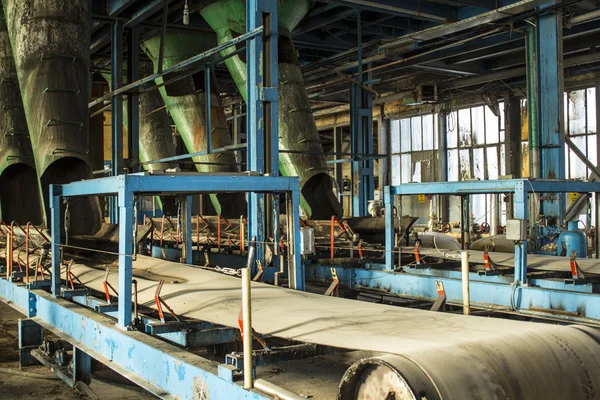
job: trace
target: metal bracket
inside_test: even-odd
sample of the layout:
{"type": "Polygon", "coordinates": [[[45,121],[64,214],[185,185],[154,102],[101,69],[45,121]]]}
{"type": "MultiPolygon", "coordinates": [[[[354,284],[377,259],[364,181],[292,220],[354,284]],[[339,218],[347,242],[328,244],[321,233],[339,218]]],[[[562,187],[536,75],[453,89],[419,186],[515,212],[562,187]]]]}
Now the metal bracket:
{"type": "Polygon", "coordinates": [[[163,304],[168,311],[177,321],[181,322],[179,318],[174,312],[160,296],[160,293],[164,284],[164,280],[160,280],[159,284],[155,292],[155,296],[154,296],[157,309],[159,316],[160,319],[162,323],[165,323],[165,319],[164,316],[162,309],[163,304]]]}
{"type": "Polygon", "coordinates": [[[339,280],[337,275],[336,268],[332,267],[331,269],[330,267],[332,278],[332,282],[324,294],[326,296],[340,297],[339,296],[339,280]]]}
{"type": "Polygon", "coordinates": [[[570,258],[570,264],[571,278],[565,279],[564,283],[567,284],[579,285],[588,283],[589,281],[579,266],[576,261],[576,251],[572,251],[570,258]]]}
{"type": "Polygon", "coordinates": [[[489,245],[485,245],[484,251],[483,255],[485,267],[485,271],[479,271],[478,274],[480,276],[490,276],[501,275],[501,273],[497,268],[496,264],[491,259],[488,254],[489,245]]]}
{"type": "Polygon", "coordinates": [[[438,296],[436,300],[430,310],[433,311],[445,311],[446,309],[446,294],[443,283],[442,281],[435,281],[435,284],[438,296]]]}

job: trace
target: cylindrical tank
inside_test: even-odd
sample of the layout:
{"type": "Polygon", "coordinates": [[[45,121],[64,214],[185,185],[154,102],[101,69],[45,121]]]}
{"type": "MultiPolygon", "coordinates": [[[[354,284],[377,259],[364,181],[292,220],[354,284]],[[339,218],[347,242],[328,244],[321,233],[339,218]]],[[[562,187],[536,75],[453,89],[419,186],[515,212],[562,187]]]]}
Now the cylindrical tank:
{"type": "Polygon", "coordinates": [[[0,199],[1,219],[8,223],[14,221],[20,224],[25,224],[29,222],[39,225],[43,222],[38,181],[28,129],[23,107],[10,41],[3,13],[0,13],[0,107],[2,114],[0,121],[0,199]]]}
{"type": "MultiPolygon", "coordinates": [[[[20,87],[40,184],[46,219],[49,215],[49,184],[67,183],[93,177],[89,161],[88,127],[89,121],[88,105],[89,97],[90,32],[91,3],[87,0],[53,1],[37,1],[3,0],[3,5],[20,87]]],[[[101,221],[100,206],[97,197],[85,197],[72,202],[70,207],[71,217],[70,234],[93,234],[99,229],[101,221]]]]}
{"type": "Polygon", "coordinates": [[[567,231],[562,232],[559,236],[558,241],[558,255],[570,257],[573,252],[575,252],[577,258],[587,258],[587,238],[585,233],[578,230],[578,221],[567,221],[567,231]]]}
{"type": "Polygon", "coordinates": [[[448,399],[474,400],[535,399],[555,400],[570,399],[597,399],[600,394],[600,345],[589,327],[573,327],[542,328],[538,334],[524,333],[512,335],[502,342],[482,339],[479,343],[466,341],[454,345],[448,342],[432,343],[429,349],[422,348],[399,355],[387,355],[363,359],[352,365],[346,372],[340,383],[338,400],[419,399],[437,400],[448,399]]]}
{"type": "MultiPolygon", "coordinates": [[[[165,103],[189,152],[193,153],[203,151],[207,149],[205,88],[204,71],[168,85],[159,88],[160,92],[165,103]]],[[[209,33],[196,34],[182,33],[168,33],[165,38],[164,49],[163,68],[167,68],[182,61],[216,46],[216,37],[209,33]]],[[[212,73],[210,90],[211,96],[211,141],[213,149],[220,148],[232,144],[231,138],[228,132],[225,115],[216,84],[216,77],[212,73]]],[[[207,155],[193,157],[198,172],[238,172],[233,152],[220,152],[207,155]]],[[[211,195],[211,200],[218,214],[228,217],[238,217],[246,212],[246,205],[245,196],[239,193],[211,195]]],[[[154,70],[157,71],[161,37],[155,36],[142,43],[142,47],[146,54],[154,62],[154,70]]],[[[167,75],[164,80],[160,78],[155,81],[159,85],[174,76],[167,75]]],[[[181,71],[174,74],[184,73],[189,71],[181,71]]]]}
{"type": "MultiPolygon", "coordinates": [[[[334,192],[335,183],[329,174],[325,158],[305,87],[302,74],[290,33],[308,12],[312,4],[311,0],[279,0],[278,5],[278,18],[279,92],[278,98],[279,112],[279,168],[282,175],[299,177],[301,188],[301,207],[310,219],[329,219],[332,215],[341,216],[341,206],[334,192]],[[283,151],[293,151],[298,153],[287,153],[283,151]]],[[[245,32],[245,0],[215,0],[201,9],[200,13],[216,32],[219,43],[224,43],[245,32]]],[[[246,67],[239,55],[229,57],[225,62],[243,98],[247,100],[246,67]]],[[[232,47],[221,52],[222,56],[230,55],[236,49],[232,47]]]]}

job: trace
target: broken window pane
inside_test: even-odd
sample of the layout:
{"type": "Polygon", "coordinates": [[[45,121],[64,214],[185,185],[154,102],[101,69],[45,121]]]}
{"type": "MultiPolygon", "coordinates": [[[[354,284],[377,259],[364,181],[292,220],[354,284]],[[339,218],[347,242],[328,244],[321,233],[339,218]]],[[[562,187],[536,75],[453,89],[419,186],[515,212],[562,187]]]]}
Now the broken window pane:
{"type": "Polygon", "coordinates": [[[461,147],[467,147],[471,146],[472,141],[471,136],[471,130],[470,109],[466,108],[468,109],[463,109],[458,111],[458,127],[459,143],[461,147]]]}
{"type": "Polygon", "coordinates": [[[421,175],[421,162],[415,162],[413,165],[413,171],[412,178],[411,182],[415,183],[416,182],[422,182],[421,175]]]}
{"type": "Polygon", "coordinates": [[[448,161],[447,165],[448,173],[448,181],[459,181],[459,157],[457,149],[447,151],[448,157],[448,161]]]}
{"type": "MultiPolygon", "coordinates": [[[[392,154],[398,154],[400,151],[400,124],[398,120],[392,120],[390,124],[391,131],[390,134],[391,143],[390,144],[392,154]]],[[[392,185],[398,185],[401,183],[400,166],[400,157],[397,155],[393,155],[391,158],[391,175],[392,185]]]]}
{"type": "Polygon", "coordinates": [[[485,144],[485,127],[484,106],[474,107],[471,109],[472,133],[473,143],[474,145],[481,144],[485,144]]]}
{"type": "Polygon", "coordinates": [[[457,112],[453,111],[448,114],[447,119],[447,148],[454,148],[458,147],[457,136],[458,129],[457,128],[457,112]]]}
{"type": "Polygon", "coordinates": [[[463,180],[471,178],[471,164],[469,150],[460,150],[459,156],[460,158],[460,175],[458,179],[463,180]]]}
{"type": "Polygon", "coordinates": [[[588,159],[595,165],[597,165],[597,136],[598,135],[594,134],[588,136],[588,142],[587,151],[588,159]]]}
{"type": "Polygon", "coordinates": [[[505,107],[504,102],[499,102],[499,110],[500,130],[505,130],[505,107]]]}
{"type": "Polygon", "coordinates": [[[485,179],[485,170],[484,149],[482,148],[473,149],[473,175],[474,177],[482,180],[485,179]]]}
{"type": "Polygon", "coordinates": [[[499,133],[499,127],[498,118],[492,112],[490,108],[486,106],[485,109],[485,138],[487,144],[493,144],[498,143],[499,133]]]}
{"type": "Polygon", "coordinates": [[[569,92],[568,97],[568,106],[569,110],[568,114],[569,124],[569,135],[586,134],[586,125],[585,102],[585,90],[579,90],[575,91],[569,92]]]}

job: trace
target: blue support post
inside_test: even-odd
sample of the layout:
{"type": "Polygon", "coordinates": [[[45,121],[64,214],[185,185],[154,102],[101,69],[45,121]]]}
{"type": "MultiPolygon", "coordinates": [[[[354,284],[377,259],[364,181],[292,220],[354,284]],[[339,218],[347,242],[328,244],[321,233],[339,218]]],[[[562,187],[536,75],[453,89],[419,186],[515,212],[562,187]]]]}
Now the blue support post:
{"type": "MultiPolygon", "coordinates": [[[[112,141],[111,164],[111,175],[116,176],[121,172],[123,164],[123,95],[112,95],[112,141]]],[[[123,86],[123,34],[124,30],[123,21],[117,19],[112,26],[111,67],[112,71],[111,76],[112,90],[116,90],[123,86]]],[[[109,203],[110,207],[110,222],[114,224],[118,223],[118,219],[119,213],[116,198],[111,198],[109,203]]]]}
{"type": "MultiPolygon", "coordinates": [[[[562,12],[552,12],[538,16],[536,26],[536,52],[538,112],[539,119],[540,179],[565,179],[565,149],[563,136],[564,128],[564,100],[562,34],[562,12]]],[[[553,200],[541,200],[541,211],[544,215],[556,217],[559,224],[563,222],[565,211],[565,198],[564,193],[558,193],[553,200]]],[[[558,4],[558,0],[547,2],[547,6],[558,4]]]]}
{"type": "Polygon", "coordinates": [[[123,188],[118,195],[119,215],[119,252],[118,289],[119,293],[118,300],[118,327],[122,329],[126,329],[131,325],[132,319],[132,270],[133,240],[133,210],[134,194],[127,188],[123,188]]]}
{"type": "Polygon", "coordinates": [[[52,243],[51,248],[52,278],[52,282],[51,284],[53,297],[58,297],[60,294],[60,288],[61,284],[60,277],[61,251],[60,245],[61,241],[61,207],[60,186],[54,185],[50,185],[50,196],[51,218],[50,226],[52,243]]]}
{"type": "Polygon", "coordinates": [[[300,230],[299,224],[300,218],[299,212],[300,194],[299,186],[292,191],[292,201],[291,205],[292,213],[292,231],[291,229],[293,240],[290,245],[290,256],[293,260],[293,264],[288,262],[289,287],[293,289],[305,291],[305,272],[302,264],[300,242],[298,237],[300,230]]]}
{"type": "Polygon", "coordinates": [[[362,45],[361,14],[357,11],[358,59],[358,82],[351,85],[350,95],[351,99],[351,105],[350,109],[351,115],[351,152],[354,154],[351,166],[352,170],[352,186],[353,190],[352,203],[352,216],[357,217],[366,216],[368,211],[368,201],[373,199],[374,185],[373,159],[364,156],[373,153],[372,122],[372,96],[363,88],[365,79],[364,78],[362,60],[362,45]]]}
{"type": "MultiPolygon", "coordinates": [[[[526,240],[519,243],[515,248],[515,265],[514,278],[515,282],[526,283],[527,281],[527,259],[528,245],[526,240]]],[[[516,184],[514,193],[515,205],[515,218],[527,221],[528,215],[528,188],[525,187],[525,181],[521,181],[516,184]]]]}
{"type": "MultiPolygon", "coordinates": [[[[262,84],[261,63],[261,56],[263,48],[262,35],[259,35],[247,41],[247,104],[247,170],[264,174],[264,119],[263,106],[259,96],[259,88],[262,84]]],[[[256,237],[257,244],[256,251],[256,260],[264,265],[265,213],[264,195],[252,192],[248,196],[248,243],[252,237],[256,237]]],[[[262,15],[259,4],[260,0],[247,0],[246,5],[246,30],[250,31],[261,25],[262,15]]]]}
{"type": "Polygon", "coordinates": [[[394,226],[393,203],[393,198],[390,186],[384,186],[385,226],[385,266],[387,270],[392,270],[394,267],[394,245],[395,231],[394,226]]]}
{"type": "Polygon", "coordinates": [[[193,196],[189,195],[184,197],[183,204],[183,243],[184,247],[183,258],[183,262],[192,266],[193,262],[193,255],[192,232],[192,197],[193,196]]]}
{"type": "MultiPolygon", "coordinates": [[[[127,94],[127,108],[128,122],[127,126],[129,155],[130,165],[130,171],[135,173],[140,171],[139,156],[139,94],[136,90],[127,94]]],[[[139,47],[140,27],[136,25],[128,29],[127,52],[127,83],[129,84],[140,79],[139,56],[139,47]]],[[[141,197],[138,196],[136,209],[137,211],[137,221],[143,221],[143,213],[141,197]]]]}
{"type": "MultiPolygon", "coordinates": [[[[277,87],[278,77],[277,58],[277,2],[273,0],[247,0],[246,5],[246,30],[251,31],[264,24],[265,30],[262,35],[258,35],[248,40],[247,45],[247,131],[247,170],[261,174],[269,173],[273,176],[278,176],[278,148],[277,87]],[[263,102],[267,103],[266,113],[263,102]],[[263,35],[267,38],[263,44],[263,35]]],[[[263,194],[250,192],[248,198],[248,238],[256,237],[257,244],[256,255],[256,260],[264,265],[266,234],[267,205],[263,194]]],[[[273,210],[278,213],[278,206],[273,210]]]]}

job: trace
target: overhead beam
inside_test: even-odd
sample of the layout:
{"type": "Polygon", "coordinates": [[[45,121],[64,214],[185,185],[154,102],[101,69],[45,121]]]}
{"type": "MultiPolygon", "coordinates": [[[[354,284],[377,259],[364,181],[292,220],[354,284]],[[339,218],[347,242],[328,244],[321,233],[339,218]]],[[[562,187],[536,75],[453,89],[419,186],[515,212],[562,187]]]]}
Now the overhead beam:
{"type": "Polygon", "coordinates": [[[329,14],[323,14],[312,18],[306,19],[293,30],[292,36],[296,36],[321,28],[325,26],[330,26],[333,22],[341,20],[352,17],[357,13],[354,9],[349,9],[341,12],[334,13],[333,15],[329,14]]]}
{"type": "Polygon", "coordinates": [[[409,16],[415,19],[445,23],[447,20],[456,18],[456,11],[454,8],[445,6],[428,6],[423,4],[417,5],[405,2],[400,3],[402,7],[398,6],[399,2],[392,0],[378,0],[377,2],[365,0],[318,0],[319,2],[338,5],[358,9],[364,11],[369,11],[401,16],[409,16]]]}
{"type": "Polygon", "coordinates": [[[113,16],[118,15],[127,8],[131,5],[137,1],[135,0],[109,0],[108,3],[108,15],[113,16]]]}

